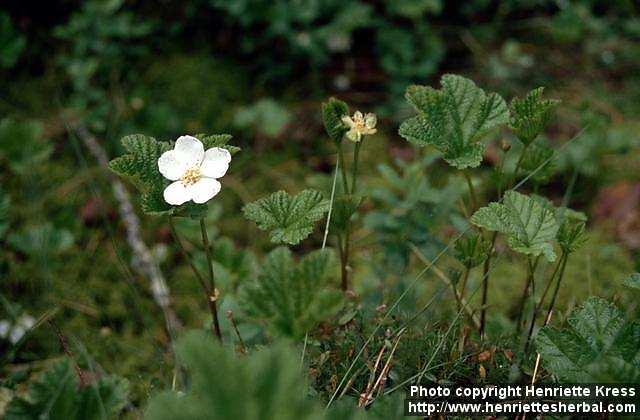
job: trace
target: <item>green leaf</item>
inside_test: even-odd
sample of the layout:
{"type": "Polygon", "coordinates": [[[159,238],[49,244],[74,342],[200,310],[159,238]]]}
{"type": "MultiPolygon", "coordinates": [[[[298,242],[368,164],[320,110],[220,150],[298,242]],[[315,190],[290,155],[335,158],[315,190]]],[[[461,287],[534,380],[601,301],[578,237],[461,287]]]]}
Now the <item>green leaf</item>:
{"type": "Polygon", "coordinates": [[[627,287],[635,289],[640,290],[640,273],[633,273],[626,277],[623,281],[623,285],[627,286],[627,287]]]}
{"type": "Polygon", "coordinates": [[[331,98],[322,104],[322,117],[325,129],[330,138],[339,143],[348,129],[342,121],[341,118],[349,113],[349,111],[346,103],[335,98],[331,98]]]}
{"type": "Polygon", "coordinates": [[[281,335],[297,338],[302,337],[318,323],[335,314],[342,306],[342,294],[330,288],[333,259],[331,252],[327,250],[314,251],[304,257],[299,263],[295,263],[290,250],[284,247],[279,247],[270,253],[262,264],[262,270],[255,283],[246,286],[243,296],[245,311],[254,318],[267,320],[272,330],[281,335]]]}
{"type": "Polygon", "coordinates": [[[259,228],[269,231],[271,241],[275,243],[284,243],[294,245],[298,243],[309,236],[313,230],[315,222],[321,219],[328,210],[329,202],[325,200],[320,192],[313,190],[304,190],[293,197],[284,191],[279,191],[259,200],[244,206],[243,211],[246,218],[255,222],[259,228]]]}
{"type": "Polygon", "coordinates": [[[548,326],[541,329],[536,339],[537,350],[541,355],[544,367],[561,380],[569,382],[636,382],[640,376],[640,324],[634,321],[625,321],[617,308],[603,299],[592,297],[572,313],[568,321],[568,326],[562,330],[548,326]]]}
{"type": "Polygon", "coordinates": [[[132,180],[142,193],[141,199],[143,211],[152,214],[165,214],[172,212],[172,207],[163,199],[163,191],[168,183],[159,171],[157,162],[162,153],[171,149],[171,144],[167,142],[161,142],[141,134],[136,134],[123,137],[120,141],[128,153],[111,161],[109,165],[113,171],[132,180]]]}
{"type": "Polygon", "coordinates": [[[487,257],[491,246],[489,242],[484,239],[480,234],[474,234],[467,237],[462,238],[455,243],[455,256],[466,268],[471,269],[483,263],[487,257]]]}
{"type": "Polygon", "coordinates": [[[215,134],[211,135],[201,134],[197,134],[193,136],[197,138],[203,143],[205,151],[210,148],[217,147],[223,148],[228,150],[232,156],[241,150],[241,148],[236,146],[230,145],[228,143],[234,136],[227,134],[215,134]]]}
{"type": "Polygon", "coordinates": [[[441,78],[441,89],[437,90],[427,86],[409,86],[404,97],[417,111],[418,115],[403,122],[400,127],[399,134],[409,141],[419,146],[432,145],[442,153],[445,160],[451,165],[459,169],[479,166],[484,150],[483,137],[493,129],[508,122],[509,114],[505,101],[496,93],[486,93],[470,80],[459,76],[448,74],[441,78]]]}
{"type": "Polygon", "coordinates": [[[511,103],[511,116],[509,125],[518,138],[523,144],[528,145],[541,133],[549,122],[553,115],[553,111],[560,101],[554,100],[542,99],[544,88],[540,87],[531,91],[522,99],[514,98],[511,103]]]}
{"type": "Polygon", "coordinates": [[[476,225],[492,231],[497,231],[507,235],[508,244],[514,251],[528,255],[537,256],[543,254],[548,261],[554,261],[556,257],[551,241],[555,239],[558,227],[553,209],[528,196],[510,190],[506,192],[502,203],[491,203],[486,207],[480,208],[471,218],[471,222],[476,225]]]}
{"type": "Polygon", "coordinates": [[[22,420],[39,418],[56,419],[104,419],[115,418],[127,402],[128,386],[127,381],[111,376],[105,376],[79,389],[76,374],[67,359],[56,364],[38,379],[30,384],[28,398],[14,398],[8,406],[5,415],[7,420],[22,420]]]}
{"type": "Polygon", "coordinates": [[[306,388],[299,362],[301,357],[286,347],[278,344],[252,352],[247,356],[237,356],[232,349],[223,347],[214,341],[210,334],[200,331],[193,331],[186,334],[176,345],[176,355],[190,375],[189,385],[183,393],[167,391],[158,395],[152,399],[145,413],[145,418],[151,420],[223,419],[250,420],[256,419],[273,420],[321,419],[325,417],[323,410],[319,405],[306,397],[306,388]]]}

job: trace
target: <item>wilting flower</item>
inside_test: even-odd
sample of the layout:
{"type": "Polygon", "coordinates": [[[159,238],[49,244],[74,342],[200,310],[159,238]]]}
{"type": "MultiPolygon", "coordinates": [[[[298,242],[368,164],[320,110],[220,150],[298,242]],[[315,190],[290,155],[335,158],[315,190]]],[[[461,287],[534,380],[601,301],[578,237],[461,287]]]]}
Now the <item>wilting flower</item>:
{"type": "Polygon", "coordinates": [[[354,142],[359,142],[362,136],[375,134],[377,130],[375,128],[377,121],[376,115],[372,113],[368,113],[364,116],[361,111],[356,111],[352,117],[346,115],[342,117],[342,121],[350,128],[346,135],[348,139],[354,142]]]}
{"type": "Polygon", "coordinates": [[[165,188],[163,196],[166,202],[172,205],[180,205],[192,200],[196,203],[205,203],[216,195],[221,190],[221,184],[216,180],[226,174],[231,159],[231,155],[228,150],[218,147],[214,147],[204,151],[203,143],[195,137],[189,136],[182,136],[177,139],[174,149],[163,153],[158,160],[159,171],[164,177],[174,182],[165,188]]]}

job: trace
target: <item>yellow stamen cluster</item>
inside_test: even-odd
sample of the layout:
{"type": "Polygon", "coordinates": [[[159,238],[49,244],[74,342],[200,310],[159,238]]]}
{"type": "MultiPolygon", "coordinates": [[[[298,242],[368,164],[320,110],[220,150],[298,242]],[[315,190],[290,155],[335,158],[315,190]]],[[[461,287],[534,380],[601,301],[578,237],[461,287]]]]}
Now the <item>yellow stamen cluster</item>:
{"type": "Polygon", "coordinates": [[[201,179],[202,176],[201,171],[199,167],[194,167],[189,169],[188,169],[181,178],[182,183],[186,186],[189,186],[194,184],[201,179]]]}

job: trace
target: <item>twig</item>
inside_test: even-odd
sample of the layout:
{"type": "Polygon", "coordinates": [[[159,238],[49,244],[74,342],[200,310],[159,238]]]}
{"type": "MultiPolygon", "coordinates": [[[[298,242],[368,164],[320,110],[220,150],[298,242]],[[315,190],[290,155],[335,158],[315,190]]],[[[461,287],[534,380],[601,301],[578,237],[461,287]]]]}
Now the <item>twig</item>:
{"type": "Polygon", "coordinates": [[[234,318],[232,310],[226,310],[226,315],[229,321],[232,326],[239,341],[239,343],[241,347],[241,353],[245,354],[247,353],[247,349],[245,344],[242,338],[234,318]]]}
{"type": "Polygon", "coordinates": [[[69,347],[65,337],[56,323],[53,319],[49,319],[48,322],[54,330],[58,338],[59,343],[63,351],[70,360],[74,366],[77,375],[80,382],[80,387],[82,388],[89,384],[86,379],[82,370],[76,362],[72,352],[69,347]]]}

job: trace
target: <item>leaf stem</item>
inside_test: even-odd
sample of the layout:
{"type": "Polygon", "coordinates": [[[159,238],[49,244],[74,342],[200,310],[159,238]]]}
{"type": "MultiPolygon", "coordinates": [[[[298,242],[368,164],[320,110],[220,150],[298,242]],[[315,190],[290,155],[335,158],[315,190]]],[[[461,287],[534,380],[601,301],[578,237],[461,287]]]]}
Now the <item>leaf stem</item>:
{"type": "Polygon", "coordinates": [[[353,166],[352,173],[352,181],[350,194],[355,194],[356,188],[358,170],[359,154],[360,149],[361,145],[361,142],[357,142],[355,145],[354,152],[353,166]]]}
{"type": "Polygon", "coordinates": [[[527,276],[523,293],[518,306],[518,314],[516,330],[516,334],[519,335],[522,327],[522,320],[524,309],[526,299],[529,294],[530,287],[533,289],[535,286],[534,280],[535,276],[535,270],[539,261],[540,257],[539,255],[536,259],[534,263],[529,255],[527,262],[527,276]]]}
{"type": "Polygon", "coordinates": [[[213,264],[208,236],[204,216],[200,220],[200,224],[203,244],[208,264],[209,278],[209,289],[210,293],[207,297],[212,314],[215,333],[220,342],[222,342],[222,336],[220,328],[217,310],[217,304],[218,292],[215,286],[215,280],[213,268],[213,264]]]}
{"type": "Polygon", "coordinates": [[[478,202],[473,184],[469,174],[467,170],[463,170],[463,173],[468,185],[470,200],[470,208],[471,206],[470,212],[471,214],[475,210],[478,202]]]}
{"type": "Polygon", "coordinates": [[[345,194],[349,194],[348,181],[347,179],[346,168],[343,149],[341,144],[342,143],[338,144],[338,157],[340,169],[342,177],[343,187],[344,191],[343,193],[345,194]]]}
{"type": "Polygon", "coordinates": [[[486,318],[486,311],[488,295],[489,275],[490,265],[494,250],[498,232],[494,231],[492,235],[491,245],[486,259],[483,266],[483,275],[481,311],[480,320],[480,324],[479,333],[482,339],[485,334],[486,318]]]}
{"type": "Polygon", "coordinates": [[[565,265],[565,261],[569,256],[563,253],[551,276],[539,301],[535,306],[524,347],[524,353],[526,357],[535,324],[536,318],[539,313],[551,285],[554,281],[561,267],[565,265]]]}

